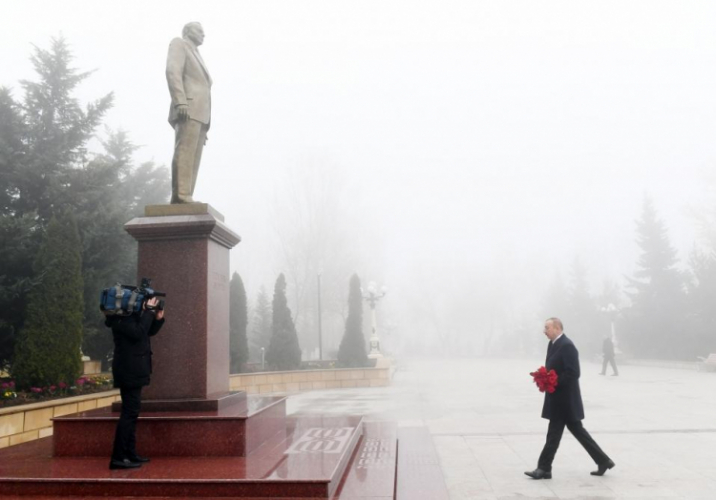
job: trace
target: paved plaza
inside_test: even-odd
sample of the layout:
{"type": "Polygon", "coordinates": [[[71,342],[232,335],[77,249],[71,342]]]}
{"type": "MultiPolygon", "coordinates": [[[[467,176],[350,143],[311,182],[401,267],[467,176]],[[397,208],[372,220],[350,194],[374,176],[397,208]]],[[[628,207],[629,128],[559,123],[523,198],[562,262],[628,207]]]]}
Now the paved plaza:
{"type": "Polygon", "coordinates": [[[399,360],[391,387],[311,392],[289,397],[288,412],[296,414],[343,414],[364,415],[367,420],[395,420],[400,427],[427,426],[434,440],[451,499],[515,500],[520,499],[665,499],[716,500],[716,374],[690,370],[620,365],[620,377],[598,376],[601,366],[583,360],[581,383],[586,415],[584,425],[603,449],[617,464],[601,478],[588,474],[597,467],[567,430],[553,465],[553,479],[536,481],[524,476],[523,471],[534,469],[546,435],[547,421],[540,418],[543,397],[533,384],[529,373],[542,364],[543,358],[530,359],[399,360]]]}

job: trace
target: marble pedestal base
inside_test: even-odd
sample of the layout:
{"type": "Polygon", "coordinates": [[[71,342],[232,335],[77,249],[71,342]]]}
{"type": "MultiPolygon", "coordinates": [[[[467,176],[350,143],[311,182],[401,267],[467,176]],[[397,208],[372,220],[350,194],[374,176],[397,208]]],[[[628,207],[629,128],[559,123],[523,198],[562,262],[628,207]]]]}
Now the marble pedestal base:
{"type": "MultiPolygon", "coordinates": [[[[285,397],[254,397],[219,411],[192,411],[141,412],[137,425],[137,453],[146,456],[183,457],[246,456],[269,438],[286,431],[285,397]]],[[[110,456],[119,414],[106,408],[53,418],[54,456],[61,457],[110,456]]]]}
{"type": "MultiPolygon", "coordinates": [[[[243,404],[245,409],[247,396],[245,392],[241,391],[236,391],[212,395],[204,399],[169,399],[165,400],[159,399],[142,401],[141,406],[141,412],[215,412],[227,409],[231,406],[243,404]]],[[[113,412],[121,412],[121,402],[114,402],[111,407],[113,412]]]]}
{"type": "Polygon", "coordinates": [[[153,355],[151,384],[143,390],[142,401],[165,401],[208,400],[214,395],[229,393],[229,314],[230,250],[241,238],[223,223],[223,216],[206,204],[147,206],[146,216],[136,218],[124,225],[125,229],[138,243],[138,278],[151,278],[154,289],[165,293],[165,323],[161,331],[151,339],[153,355]]]}

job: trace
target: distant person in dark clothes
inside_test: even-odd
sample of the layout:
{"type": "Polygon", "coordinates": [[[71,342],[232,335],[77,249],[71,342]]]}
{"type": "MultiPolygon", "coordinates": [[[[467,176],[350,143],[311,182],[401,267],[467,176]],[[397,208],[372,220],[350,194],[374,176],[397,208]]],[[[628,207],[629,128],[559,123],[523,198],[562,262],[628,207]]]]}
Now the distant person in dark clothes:
{"type": "Polygon", "coordinates": [[[564,335],[562,323],[558,318],[550,318],[545,322],[544,333],[550,340],[545,365],[546,370],[554,369],[558,376],[557,389],[552,393],[545,392],[542,418],[549,419],[549,426],[545,445],[538,461],[538,468],[524,473],[534,479],[551,479],[552,464],[561,440],[565,425],[598,465],[598,470],[590,473],[601,477],[608,469],[614,468],[615,464],[601,449],[582,425],[581,421],[584,417],[583,404],[579,385],[580,369],[578,352],[573,342],[564,335]]]}
{"type": "Polygon", "coordinates": [[[600,375],[606,375],[607,364],[610,363],[613,371],[613,376],[618,376],[618,371],[615,360],[615,352],[613,343],[610,335],[606,335],[603,342],[603,361],[602,370],[600,375]]]}
{"type": "Polygon", "coordinates": [[[150,338],[158,333],[164,323],[164,311],[157,309],[159,299],[154,297],[146,301],[141,313],[128,316],[109,316],[104,323],[112,329],[114,344],[114,354],[112,368],[114,387],[119,388],[122,404],[120,417],[117,425],[112,455],[109,466],[110,469],[127,469],[139,467],[150,459],[136,455],[136,424],[140,411],[142,386],[149,385],[152,370],[150,338]]]}

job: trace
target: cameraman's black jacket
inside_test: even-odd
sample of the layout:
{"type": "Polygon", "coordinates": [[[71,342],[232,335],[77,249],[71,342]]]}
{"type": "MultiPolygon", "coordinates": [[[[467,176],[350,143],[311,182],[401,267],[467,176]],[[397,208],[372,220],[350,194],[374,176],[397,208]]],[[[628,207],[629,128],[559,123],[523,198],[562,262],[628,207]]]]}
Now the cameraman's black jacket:
{"type": "Polygon", "coordinates": [[[135,314],[123,317],[111,316],[107,318],[105,324],[112,329],[114,344],[114,354],[112,368],[114,383],[114,387],[141,387],[149,384],[152,370],[150,337],[156,335],[164,323],[164,319],[156,320],[154,311],[143,311],[141,315],[135,314]]]}

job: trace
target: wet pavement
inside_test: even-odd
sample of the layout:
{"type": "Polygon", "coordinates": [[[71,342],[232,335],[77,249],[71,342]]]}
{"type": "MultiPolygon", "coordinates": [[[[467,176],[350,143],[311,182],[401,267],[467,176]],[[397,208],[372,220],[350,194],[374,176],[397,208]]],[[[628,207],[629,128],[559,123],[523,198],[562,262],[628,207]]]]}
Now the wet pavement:
{"type": "Polygon", "coordinates": [[[529,359],[400,360],[390,387],[319,391],[290,396],[287,408],[289,414],[362,415],[369,421],[393,420],[401,427],[426,426],[433,438],[451,499],[515,500],[520,499],[661,499],[716,500],[716,374],[692,370],[620,365],[620,377],[597,375],[601,368],[595,363],[582,361],[582,376],[580,380],[586,415],[584,425],[617,466],[602,477],[593,477],[588,473],[596,468],[588,455],[566,430],[553,466],[553,479],[536,481],[524,476],[523,471],[534,469],[546,435],[547,421],[540,418],[542,398],[528,373],[543,363],[539,358],[529,359]]]}

